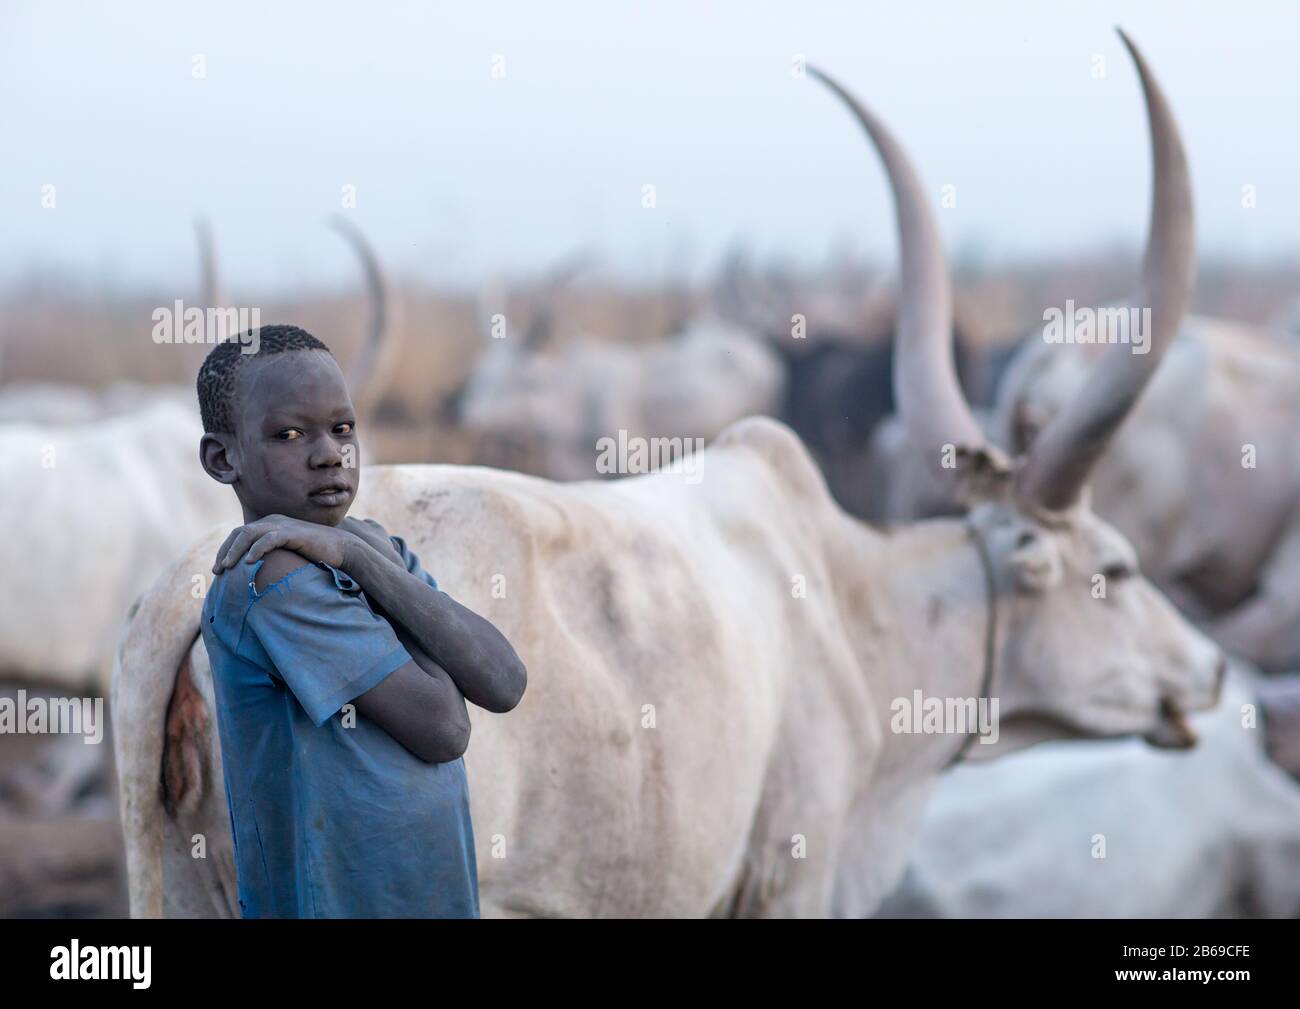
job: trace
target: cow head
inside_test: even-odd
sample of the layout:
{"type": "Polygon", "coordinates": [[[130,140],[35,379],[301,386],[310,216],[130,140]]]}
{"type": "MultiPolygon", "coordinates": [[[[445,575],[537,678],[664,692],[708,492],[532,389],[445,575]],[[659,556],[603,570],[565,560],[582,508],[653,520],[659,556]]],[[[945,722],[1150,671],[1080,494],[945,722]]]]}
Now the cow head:
{"type": "Polygon", "coordinates": [[[995,620],[991,646],[991,693],[1000,700],[1000,744],[972,747],[972,756],[986,756],[1047,738],[1141,734],[1158,746],[1188,746],[1195,741],[1184,715],[1215,704],[1226,663],[1216,646],[1189,625],[1139,572],[1128,541],[1091,511],[1084,488],[1091,468],[1146,386],[1180,324],[1190,295],[1193,246],[1191,186],[1181,141],[1165,99],[1133,44],[1121,34],[1141,77],[1149,111],[1155,167],[1154,199],[1140,305],[1151,309],[1149,352],[1135,355],[1130,344],[1113,344],[1082,390],[1039,433],[1027,453],[1009,458],[986,440],[963,396],[953,366],[950,282],[936,224],[911,161],[881,123],[843,88],[820,72],[811,71],[845,101],[880,153],[894,191],[902,264],[902,290],[893,378],[896,399],[915,465],[925,465],[968,510],[965,521],[980,552],[995,620]]]}
{"type": "Polygon", "coordinates": [[[553,266],[541,279],[532,312],[507,312],[507,292],[497,284],[481,293],[477,303],[478,328],[486,349],[460,387],[448,396],[453,422],[474,437],[474,458],[481,464],[558,477],[550,468],[548,458],[552,445],[568,447],[582,441],[588,430],[590,405],[583,400],[580,374],[575,374],[575,357],[581,356],[572,339],[557,339],[556,309],[574,282],[594,265],[592,255],[580,249],[553,266]]]}
{"type": "Polygon", "coordinates": [[[990,560],[996,594],[997,636],[992,693],[1000,699],[1000,745],[973,747],[972,756],[989,756],[1048,738],[1139,734],[1157,746],[1184,747],[1196,742],[1185,715],[1214,705],[1226,666],[1219,648],[1190,625],[1138,569],[1135,553],[1127,540],[1081,502],[1069,511],[1035,512],[1027,502],[1013,500],[980,502],[967,517],[990,560]]]}

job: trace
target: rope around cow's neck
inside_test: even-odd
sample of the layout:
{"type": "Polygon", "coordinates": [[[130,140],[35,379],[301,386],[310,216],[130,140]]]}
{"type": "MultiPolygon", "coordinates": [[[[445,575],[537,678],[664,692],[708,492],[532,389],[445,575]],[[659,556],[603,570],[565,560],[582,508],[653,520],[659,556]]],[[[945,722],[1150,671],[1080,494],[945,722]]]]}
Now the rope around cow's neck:
{"type": "MultiPolygon", "coordinates": [[[[978,702],[989,698],[995,669],[997,637],[997,596],[994,566],[985,541],[973,523],[968,518],[965,523],[967,533],[973,541],[980,560],[984,578],[986,609],[986,624],[983,661],[984,667],[978,702]]],[[[960,748],[945,767],[950,767],[963,760],[979,733],[979,721],[977,717],[975,728],[968,733],[960,748]]]]}

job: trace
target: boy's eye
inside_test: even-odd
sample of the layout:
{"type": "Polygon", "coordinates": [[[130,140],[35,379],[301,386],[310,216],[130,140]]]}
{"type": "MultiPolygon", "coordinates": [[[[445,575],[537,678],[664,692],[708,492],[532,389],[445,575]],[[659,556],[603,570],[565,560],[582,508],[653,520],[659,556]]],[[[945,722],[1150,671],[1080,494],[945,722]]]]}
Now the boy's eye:
{"type": "Polygon", "coordinates": [[[287,429],[278,433],[278,438],[283,441],[296,440],[302,436],[302,433],[296,429],[287,429]]]}
{"type": "Polygon", "coordinates": [[[336,433],[346,435],[353,434],[354,426],[352,422],[344,422],[337,425],[335,429],[336,433]]]}

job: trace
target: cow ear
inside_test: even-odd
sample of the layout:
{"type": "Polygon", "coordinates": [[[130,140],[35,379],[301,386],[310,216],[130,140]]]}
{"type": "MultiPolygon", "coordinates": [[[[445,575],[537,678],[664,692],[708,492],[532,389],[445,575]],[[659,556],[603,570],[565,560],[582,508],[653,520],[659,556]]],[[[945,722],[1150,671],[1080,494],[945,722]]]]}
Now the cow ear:
{"type": "Polygon", "coordinates": [[[1019,532],[1014,546],[1008,557],[1008,565],[1019,587],[1028,592],[1044,592],[1060,583],[1062,574],[1059,554],[1050,538],[1039,530],[1026,526],[1019,532]]]}
{"type": "Polygon", "coordinates": [[[983,502],[1007,500],[1013,487],[1014,466],[1000,450],[990,445],[967,446],[963,445],[955,447],[954,458],[956,473],[957,499],[968,507],[983,502]]]}

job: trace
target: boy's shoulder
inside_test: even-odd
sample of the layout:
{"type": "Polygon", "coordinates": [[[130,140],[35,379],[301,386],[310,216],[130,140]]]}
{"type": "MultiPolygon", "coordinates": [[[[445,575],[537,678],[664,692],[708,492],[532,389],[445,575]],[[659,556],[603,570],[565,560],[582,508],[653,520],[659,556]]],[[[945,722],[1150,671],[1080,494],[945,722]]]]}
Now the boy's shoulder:
{"type": "Polygon", "coordinates": [[[270,608],[287,612],[297,611],[303,603],[310,605],[329,601],[330,594],[353,595],[349,592],[327,593],[327,589],[346,590],[352,587],[341,583],[341,574],[314,562],[292,550],[279,548],[250,565],[244,557],[233,566],[218,573],[207,591],[203,609],[205,630],[210,626],[232,640],[239,640],[252,611],[270,608]]]}
{"type": "Polygon", "coordinates": [[[295,571],[313,563],[295,551],[284,548],[278,548],[269,552],[264,558],[254,578],[254,587],[257,593],[264,593],[268,587],[295,571]]]}

